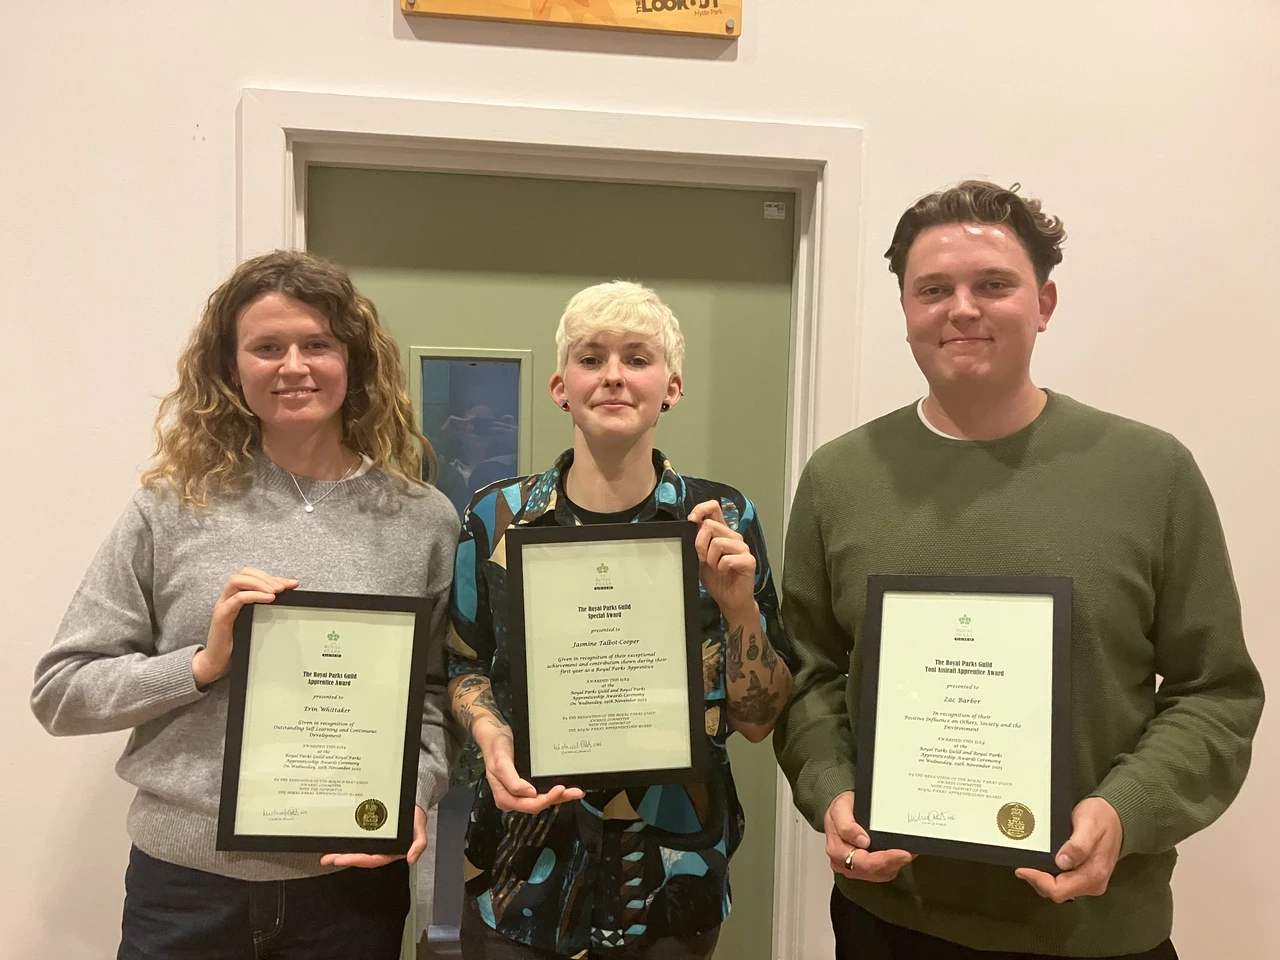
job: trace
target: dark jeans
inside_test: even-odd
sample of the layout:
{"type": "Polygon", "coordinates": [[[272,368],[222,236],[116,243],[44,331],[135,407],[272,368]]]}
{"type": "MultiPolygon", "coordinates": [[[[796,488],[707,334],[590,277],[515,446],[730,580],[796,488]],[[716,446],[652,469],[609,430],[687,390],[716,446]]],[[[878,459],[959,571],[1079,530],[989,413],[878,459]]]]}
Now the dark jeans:
{"type": "MultiPolygon", "coordinates": [[[[459,936],[461,956],[465,960],[564,960],[562,955],[530,946],[504,937],[487,925],[469,898],[463,909],[459,936]]],[[[608,960],[615,957],[631,960],[703,960],[710,957],[718,940],[719,926],[710,931],[689,937],[663,937],[628,948],[615,950],[590,951],[590,960],[608,960]]]]}
{"type": "MultiPolygon", "coordinates": [[[[831,902],[831,914],[836,943],[836,960],[1069,960],[1040,954],[980,951],[884,922],[849,900],[834,887],[831,902]]],[[[1170,940],[1153,949],[1145,953],[1103,958],[1097,960],[1179,960],[1170,940]]]]}
{"type": "Polygon", "coordinates": [[[175,865],[154,858],[133,847],[125,880],[126,893],[118,960],[398,960],[410,896],[408,867],[404,859],[375,870],[351,869],[317,877],[285,881],[244,881],[175,865]]]}

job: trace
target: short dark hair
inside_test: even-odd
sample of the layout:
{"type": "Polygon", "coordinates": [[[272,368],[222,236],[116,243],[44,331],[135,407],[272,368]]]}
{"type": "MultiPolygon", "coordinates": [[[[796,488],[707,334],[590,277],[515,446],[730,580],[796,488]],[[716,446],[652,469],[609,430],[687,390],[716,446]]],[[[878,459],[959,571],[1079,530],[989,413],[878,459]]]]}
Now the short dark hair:
{"type": "Polygon", "coordinates": [[[1043,214],[1040,200],[1019,196],[1020,184],[1016,183],[1007,189],[993,183],[977,180],[966,180],[952,188],[925,196],[910,207],[899,220],[890,245],[884,256],[889,260],[889,270],[897,276],[900,292],[904,289],[906,264],[910,248],[921,232],[932,227],[956,223],[1007,224],[1018,236],[1029,256],[1039,283],[1044,284],[1053,268],[1062,261],[1061,245],[1067,236],[1061,219],[1043,214]]]}

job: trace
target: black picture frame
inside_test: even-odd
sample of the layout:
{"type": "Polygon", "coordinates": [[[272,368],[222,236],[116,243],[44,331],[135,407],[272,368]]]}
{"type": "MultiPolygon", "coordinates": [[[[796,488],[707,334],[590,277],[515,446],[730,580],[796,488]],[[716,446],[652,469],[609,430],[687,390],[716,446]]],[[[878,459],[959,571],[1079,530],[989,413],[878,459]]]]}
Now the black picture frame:
{"type": "Polygon", "coordinates": [[[386,854],[405,854],[412,844],[423,711],[427,673],[432,602],[423,598],[396,596],[291,590],[278,594],[271,605],[333,610],[405,612],[415,614],[402,750],[401,787],[394,814],[398,818],[395,837],[338,837],[239,833],[236,828],[245,713],[255,610],[267,605],[248,604],[241,608],[233,628],[234,644],[228,678],[230,685],[216,845],[217,850],[236,851],[386,854]]]}
{"type": "Polygon", "coordinates": [[[684,520],[640,523],[515,527],[506,532],[506,561],[509,610],[508,651],[510,666],[516,764],[518,773],[541,791],[560,784],[585,790],[612,789],[702,781],[708,778],[709,753],[705,731],[698,564],[694,543],[698,527],[684,520]],[[533,776],[531,772],[529,704],[527,667],[523,547],[530,544],[561,543],[605,543],[653,539],[679,539],[681,544],[686,663],[688,689],[690,762],[687,767],[637,770],[621,769],[612,772],[533,776]]]}
{"type": "Polygon", "coordinates": [[[874,575],[868,577],[863,641],[861,645],[863,669],[857,743],[855,818],[869,833],[872,850],[901,849],[916,854],[987,863],[1015,868],[1028,867],[1054,874],[1059,872],[1053,858],[1071,834],[1072,791],[1071,786],[1072,743],[1070,693],[1072,579],[1064,576],[992,576],[874,575]],[[892,592],[1000,594],[1027,594],[1053,597],[1051,706],[1050,777],[1049,852],[873,830],[869,828],[872,804],[881,650],[881,627],[884,594],[892,592]]]}

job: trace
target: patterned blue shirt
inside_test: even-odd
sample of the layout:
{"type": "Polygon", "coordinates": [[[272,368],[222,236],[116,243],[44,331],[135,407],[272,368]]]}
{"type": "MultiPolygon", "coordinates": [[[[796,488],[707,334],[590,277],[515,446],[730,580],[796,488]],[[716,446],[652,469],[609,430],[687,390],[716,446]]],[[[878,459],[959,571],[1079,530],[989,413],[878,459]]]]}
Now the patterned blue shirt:
{"type": "MultiPolygon", "coordinates": [[[[709,782],[590,792],[580,801],[561,804],[534,815],[498,811],[484,776],[476,776],[477,791],[468,831],[464,870],[468,895],[487,924],[509,939],[571,957],[713,930],[730,912],[728,863],[743,837],[744,817],[730,769],[726,743],[732,729],[727,716],[724,658],[727,626],[715,601],[700,587],[705,720],[713,773],[709,782]]],[[[464,516],[450,610],[449,676],[475,674],[489,677],[499,709],[511,716],[504,534],[512,526],[580,524],[563,490],[563,478],[574,458],[570,449],[546,473],[495,483],[477,493],[464,516]]],[[[696,503],[719,500],[728,525],[742,534],[757,562],[755,595],[765,633],[784,662],[791,662],[761,529],[751,502],[731,486],[678,474],[655,450],[656,487],[633,521],[685,520],[696,503]]]]}

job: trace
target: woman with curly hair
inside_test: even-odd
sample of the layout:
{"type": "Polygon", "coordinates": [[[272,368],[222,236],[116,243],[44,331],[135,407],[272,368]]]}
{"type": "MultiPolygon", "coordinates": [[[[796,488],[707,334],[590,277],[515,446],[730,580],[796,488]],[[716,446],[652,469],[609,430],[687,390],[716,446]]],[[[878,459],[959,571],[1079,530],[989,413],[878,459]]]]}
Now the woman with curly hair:
{"type": "Polygon", "coordinates": [[[414,420],[396,345],[381,327],[374,309],[339,268],[310,254],[278,251],[245,262],[212,294],[178,364],[178,387],[162,400],[156,423],[157,452],[132,499],[90,565],[50,648],[37,665],[32,705],[43,726],[57,736],[132,730],[116,771],[138,790],[126,820],[132,841],[118,960],[259,960],[269,957],[393,959],[398,956],[409,900],[408,866],[425,850],[425,813],[448,788],[442,687],[428,685],[422,729],[414,842],[406,858],[336,853],[324,855],[226,852],[215,850],[233,623],[244,604],[269,602],[291,588],[425,597],[432,601],[433,674],[443,673],[443,638],[459,520],[445,496],[421,481],[423,456],[435,458],[414,420]]]}

